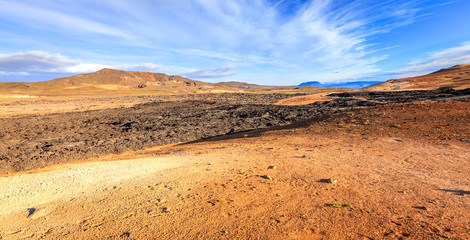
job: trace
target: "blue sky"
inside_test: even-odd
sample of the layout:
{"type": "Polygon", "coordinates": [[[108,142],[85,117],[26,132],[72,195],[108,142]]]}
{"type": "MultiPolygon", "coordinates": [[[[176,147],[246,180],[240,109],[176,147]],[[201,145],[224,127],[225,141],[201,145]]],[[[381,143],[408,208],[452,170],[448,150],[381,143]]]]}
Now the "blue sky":
{"type": "Polygon", "coordinates": [[[160,72],[211,82],[234,81],[273,85],[295,85],[305,81],[336,82],[363,80],[383,80],[422,74],[458,64],[470,63],[470,0],[416,0],[412,1],[394,0],[180,0],[71,0],[66,2],[57,0],[0,0],[0,81],[38,81],[96,71],[106,67],[126,70],[160,72]]]}

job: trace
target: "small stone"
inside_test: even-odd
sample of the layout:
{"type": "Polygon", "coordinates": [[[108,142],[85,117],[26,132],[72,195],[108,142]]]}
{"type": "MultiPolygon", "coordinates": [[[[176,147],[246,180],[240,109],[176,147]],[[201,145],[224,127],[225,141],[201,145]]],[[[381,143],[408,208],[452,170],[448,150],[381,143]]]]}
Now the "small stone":
{"type": "Polygon", "coordinates": [[[277,169],[276,165],[271,165],[273,166],[269,166],[268,169],[271,169],[276,170],[277,169]]]}
{"type": "Polygon", "coordinates": [[[34,208],[30,208],[29,210],[28,208],[29,213],[28,218],[33,219],[33,220],[36,219],[43,217],[47,215],[47,212],[45,208],[38,209],[34,208]]]}
{"type": "Polygon", "coordinates": [[[170,212],[170,208],[168,207],[163,207],[162,210],[162,212],[167,213],[169,213],[170,212]]]}
{"type": "Polygon", "coordinates": [[[135,236],[136,235],[130,232],[126,232],[122,234],[121,237],[126,237],[131,238],[135,236]]]}
{"type": "Polygon", "coordinates": [[[274,179],[270,176],[268,175],[262,175],[261,177],[265,179],[272,180],[274,179]]]}
{"type": "Polygon", "coordinates": [[[337,183],[337,179],[332,178],[328,178],[330,179],[327,179],[327,182],[332,184],[336,184],[337,183]]]}
{"type": "Polygon", "coordinates": [[[425,206],[415,206],[414,208],[423,210],[428,211],[429,209],[425,206]]]}

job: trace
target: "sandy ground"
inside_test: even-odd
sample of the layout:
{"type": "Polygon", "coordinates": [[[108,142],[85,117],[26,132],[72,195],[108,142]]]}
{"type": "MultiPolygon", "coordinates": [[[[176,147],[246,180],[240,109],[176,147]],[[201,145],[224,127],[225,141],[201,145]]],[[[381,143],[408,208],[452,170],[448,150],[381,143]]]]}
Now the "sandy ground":
{"type": "Polygon", "coordinates": [[[303,127],[244,133],[203,141],[126,154],[114,158],[137,160],[112,161],[70,164],[26,175],[18,174],[0,179],[1,189],[0,201],[3,214],[0,218],[0,239],[265,239],[470,239],[470,130],[468,124],[470,117],[470,102],[457,103],[403,104],[352,111],[317,120],[303,127]],[[44,217],[28,218],[29,208],[44,209],[44,217]],[[15,196],[15,208],[5,204],[6,196],[15,196]],[[52,188],[43,188],[40,182],[56,186],[52,188]],[[42,198],[43,194],[54,194],[54,198],[42,198]],[[336,184],[326,182],[330,178],[338,179],[336,184]],[[3,191],[16,182],[15,189],[3,191]]]}
{"type": "Polygon", "coordinates": [[[294,105],[305,105],[317,102],[320,102],[333,100],[333,98],[327,97],[327,95],[332,93],[333,92],[329,92],[325,93],[314,94],[303,96],[299,96],[283,99],[275,103],[275,105],[285,105],[289,106],[294,105]]]}
{"type": "Polygon", "coordinates": [[[145,158],[128,160],[99,162],[89,162],[58,166],[41,172],[29,174],[22,174],[8,177],[0,178],[0,197],[3,201],[0,202],[0,215],[4,215],[13,212],[24,210],[31,206],[74,197],[86,193],[93,193],[112,186],[137,177],[144,177],[163,169],[177,166],[181,162],[174,158],[169,161],[164,158],[145,158]]]}
{"type": "Polygon", "coordinates": [[[28,99],[23,99],[19,100],[18,97],[2,95],[0,93],[0,117],[7,117],[23,115],[40,114],[42,115],[54,113],[75,112],[123,107],[131,107],[137,104],[148,102],[150,99],[135,97],[124,97],[104,98],[88,98],[56,97],[40,97],[32,96],[28,99]]]}
{"type": "Polygon", "coordinates": [[[0,94],[0,117],[12,117],[26,115],[42,115],[58,113],[83,112],[85,111],[121,108],[128,108],[139,104],[157,101],[175,101],[200,99],[211,100],[219,100],[216,96],[225,96],[228,101],[239,101],[244,100],[251,103],[270,104],[272,100],[275,102],[282,98],[287,98],[291,95],[294,96],[298,94],[305,94],[307,93],[276,94],[270,93],[273,99],[263,99],[266,101],[259,101],[255,96],[265,96],[261,93],[255,94],[246,94],[241,98],[236,96],[216,94],[190,94],[168,95],[158,95],[155,93],[152,95],[126,95],[106,96],[93,95],[88,97],[84,96],[40,96],[18,95],[10,95],[0,94]]]}

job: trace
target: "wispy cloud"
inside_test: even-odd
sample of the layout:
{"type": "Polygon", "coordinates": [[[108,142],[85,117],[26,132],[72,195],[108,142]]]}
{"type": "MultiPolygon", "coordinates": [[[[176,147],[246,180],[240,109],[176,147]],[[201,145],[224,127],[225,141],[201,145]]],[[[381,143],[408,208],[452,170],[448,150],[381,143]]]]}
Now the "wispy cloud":
{"type": "Polygon", "coordinates": [[[237,67],[233,65],[229,65],[227,66],[223,66],[219,68],[206,69],[198,70],[186,73],[185,75],[191,78],[219,78],[229,76],[231,76],[235,74],[235,73],[231,71],[237,67]]]}
{"type": "Polygon", "coordinates": [[[0,54],[0,70],[7,72],[57,72],[80,73],[90,71],[95,71],[107,66],[102,64],[98,64],[84,63],[67,57],[60,54],[53,54],[42,51],[27,51],[29,52],[24,52],[9,54],[0,54]]]}
{"type": "Polygon", "coordinates": [[[77,34],[91,33],[114,36],[117,37],[128,38],[129,36],[119,29],[104,23],[88,19],[78,16],[69,15],[60,11],[56,11],[51,9],[47,9],[39,5],[29,4],[18,1],[12,1],[0,0],[0,13],[5,17],[19,18],[18,20],[26,21],[26,23],[35,27],[47,29],[49,31],[58,31],[62,33],[79,33],[77,34]]]}
{"type": "Polygon", "coordinates": [[[0,71],[0,76],[26,76],[30,74],[26,72],[10,72],[0,71]]]}
{"type": "Polygon", "coordinates": [[[417,60],[412,62],[409,62],[407,67],[393,71],[401,77],[406,77],[420,75],[424,74],[444,68],[459,64],[470,64],[470,42],[466,42],[460,46],[446,49],[432,53],[428,57],[424,59],[417,60]]]}

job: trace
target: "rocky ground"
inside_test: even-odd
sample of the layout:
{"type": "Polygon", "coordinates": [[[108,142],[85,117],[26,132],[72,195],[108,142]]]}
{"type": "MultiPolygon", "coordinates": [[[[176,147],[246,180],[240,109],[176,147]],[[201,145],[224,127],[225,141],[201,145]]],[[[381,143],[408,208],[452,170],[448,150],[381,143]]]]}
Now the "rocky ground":
{"type": "Polygon", "coordinates": [[[470,98],[470,89],[459,91],[422,91],[375,93],[346,93],[329,95],[335,100],[300,106],[281,106],[270,104],[292,95],[285,94],[213,94],[182,96],[163,96],[150,102],[127,107],[89,111],[23,116],[0,118],[0,174],[24,171],[66,162],[100,156],[106,154],[117,154],[127,151],[180,142],[185,142],[255,129],[289,124],[325,115],[344,109],[400,102],[464,100],[470,98]]]}
{"type": "MultiPolygon", "coordinates": [[[[470,103],[464,91],[451,91],[431,102],[415,92],[402,93],[399,99],[384,101],[385,93],[368,93],[364,95],[335,96],[336,100],[303,106],[275,106],[268,104],[278,100],[244,103],[235,101],[214,104],[211,99],[179,101],[181,105],[175,106],[173,101],[142,104],[132,108],[37,116],[26,116],[2,119],[2,133],[10,131],[10,140],[30,136],[30,142],[50,141],[57,144],[74,136],[87,136],[87,131],[98,134],[95,140],[111,141],[107,134],[117,134],[117,143],[133,136],[160,134],[159,130],[143,130],[157,119],[170,129],[189,129],[198,125],[200,131],[188,130],[189,134],[200,134],[214,119],[224,131],[212,133],[221,136],[175,145],[103,156],[111,145],[104,145],[96,155],[102,156],[85,162],[61,165],[25,174],[15,174],[0,178],[0,239],[277,239],[470,239],[470,180],[468,176],[470,169],[470,103]],[[48,133],[42,135],[46,121],[56,117],[48,133]],[[292,123],[294,118],[297,124],[259,129],[271,121],[272,125],[292,123]],[[79,134],[72,135],[76,124],[87,129],[79,134]],[[258,129],[224,135],[237,125],[239,130],[258,129]],[[175,127],[171,117],[181,118],[175,127]],[[55,133],[56,140],[44,138],[55,133]]],[[[123,144],[121,152],[146,147],[123,144]]],[[[18,155],[37,156],[26,151],[18,155]]],[[[53,143],[48,149],[59,151],[53,143]]],[[[175,133],[171,136],[195,136],[175,133]]],[[[88,139],[78,137],[77,142],[88,139]]]]}

